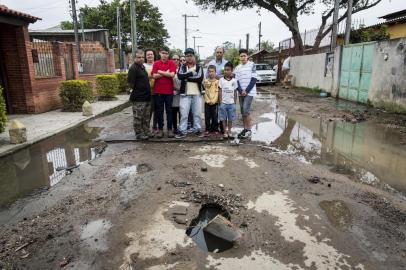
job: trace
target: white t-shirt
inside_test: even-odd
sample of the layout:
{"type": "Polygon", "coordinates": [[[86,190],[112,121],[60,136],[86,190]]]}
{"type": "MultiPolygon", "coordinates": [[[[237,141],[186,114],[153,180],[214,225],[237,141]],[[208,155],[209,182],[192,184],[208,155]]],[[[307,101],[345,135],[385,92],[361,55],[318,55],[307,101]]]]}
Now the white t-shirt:
{"type": "MultiPolygon", "coordinates": [[[[249,61],[245,64],[240,64],[234,69],[235,78],[240,84],[241,88],[244,90],[246,89],[250,82],[252,77],[257,78],[256,69],[256,67],[254,63],[250,61],[249,61]]],[[[254,86],[251,90],[248,95],[251,96],[255,96],[256,94],[256,87],[254,84],[254,86]]]]}
{"type": "Polygon", "coordinates": [[[232,78],[231,80],[228,80],[224,78],[220,78],[219,82],[219,86],[221,89],[222,103],[227,104],[234,104],[234,95],[235,91],[238,87],[238,85],[236,79],[232,78]]]}
{"type": "MultiPolygon", "coordinates": [[[[190,95],[200,95],[200,93],[198,85],[196,82],[187,82],[187,87],[186,85],[187,93],[185,94],[190,95]]],[[[188,72],[196,72],[196,66],[194,66],[190,68],[188,66],[187,71],[188,72]]]]}

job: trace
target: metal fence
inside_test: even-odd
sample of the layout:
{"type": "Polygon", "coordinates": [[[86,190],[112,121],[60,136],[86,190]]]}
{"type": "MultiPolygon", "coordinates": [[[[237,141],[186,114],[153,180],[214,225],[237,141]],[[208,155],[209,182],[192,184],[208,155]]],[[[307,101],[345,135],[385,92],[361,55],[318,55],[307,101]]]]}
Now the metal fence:
{"type": "Polygon", "coordinates": [[[50,42],[37,39],[33,39],[32,44],[32,57],[34,65],[34,73],[36,78],[60,76],[61,72],[56,66],[55,60],[56,58],[53,46],[54,45],[50,42]]]}
{"type": "Polygon", "coordinates": [[[107,73],[107,54],[103,52],[83,52],[82,55],[83,73],[86,74],[92,74],[107,73]]]}

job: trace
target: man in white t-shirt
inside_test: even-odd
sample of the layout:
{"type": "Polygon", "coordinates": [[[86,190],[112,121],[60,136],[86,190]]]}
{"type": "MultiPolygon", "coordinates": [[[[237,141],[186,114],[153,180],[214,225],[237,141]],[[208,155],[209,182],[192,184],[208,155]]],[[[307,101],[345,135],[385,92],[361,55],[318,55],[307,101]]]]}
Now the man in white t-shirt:
{"type": "Polygon", "coordinates": [[[240,64],[236,68],[234,72],[238,85],[239,99],[244,128],[241,133],[238,134],[238,138],[242,139],[251,137],[251,127],[250,110],[253,98],[256,94],[256,84],[257,78],[256,71],[256,67],[254,63],[248,60],[248,51],[245,49],[239,49],[240,60],[240,64]]]}
{"type": "Polygon", "coordinates": [[[219,89],[220,87],[219,96],[219,103],[220,101],[219,110],[219,120],[222,122],[224,130],[223,135],[225,139],[231,137],[232,122],[236,120],[236,107],[235,107],[237,96],[237,91],[238,85],[236,79],[232,77],[233,65],[229,62],[224,65],[224,77],[219,80],[219,89]]]}

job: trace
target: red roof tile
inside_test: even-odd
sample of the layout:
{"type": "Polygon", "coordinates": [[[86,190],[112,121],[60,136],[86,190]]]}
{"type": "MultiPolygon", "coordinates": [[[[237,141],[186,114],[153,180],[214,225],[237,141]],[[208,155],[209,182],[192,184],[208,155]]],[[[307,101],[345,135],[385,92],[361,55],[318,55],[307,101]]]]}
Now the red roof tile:
{"type": "Polygon", "coordinates": [[[36,22],[37,20],[41,20],[41,18],[36,17],[29,14],[28,14],[10,9],[6,6],[4,5],[0,5],[0,15],[5,15],[15,17],[28,21],[32,23],[36,22]]]}

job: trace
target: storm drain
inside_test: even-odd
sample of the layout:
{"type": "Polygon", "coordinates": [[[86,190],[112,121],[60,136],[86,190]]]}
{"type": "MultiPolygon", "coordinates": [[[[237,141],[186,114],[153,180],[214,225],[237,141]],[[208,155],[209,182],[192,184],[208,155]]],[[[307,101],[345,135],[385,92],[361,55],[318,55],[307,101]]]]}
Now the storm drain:
{"type": "Polygon", "coordinates": [[[192,238],[196,245],[201,249],[208,252],[219,253],[232,248],[237,240],[241,237],[241,235],[230,222],[230,216],[225,208],[218,204],[205,204],[201,208],[197,217],[192,220],[186,231],[187,235],[192,238]]]}

